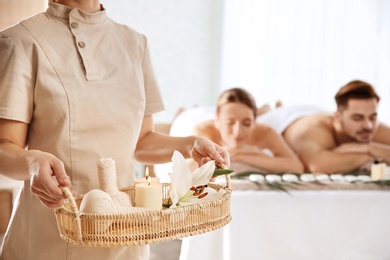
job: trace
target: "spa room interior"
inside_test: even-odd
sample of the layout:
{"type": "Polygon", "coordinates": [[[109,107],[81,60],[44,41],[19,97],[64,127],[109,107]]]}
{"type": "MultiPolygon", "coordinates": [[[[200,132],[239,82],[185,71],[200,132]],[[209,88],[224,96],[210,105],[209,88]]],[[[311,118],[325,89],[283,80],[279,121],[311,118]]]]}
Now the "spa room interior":
{"type": "MultiPolygon", "coordinates": [[[[277,109],[278,102],[284,107],[299,105],[316,106],[330,113],[336,110],[334,96],[340,87],[353,80],[363,80],[373,85],[381,98],[378,109],[378,119],[390,126],[390,0],[235,0],[118,0],[114,1],[100,0],[109,17],[138,31],[147,37],[154,69],[164,103],[165,110],[154,115],[155,131],[174,136],[188,136],[196,124],[214,117],[216,100],[221,92],[232,87],[242,87],[254,96],[258,106],[267,105],[271,111],[277,109]]],[[[277,184],[264,185],[255,179],[231,179],[232,189],[230,202],[231,220],[226,226],[198,234],[151,245],[151,260],[238,260],[242,259],[293,260],[333,260],[360,259],[390,260],[390,245],[388,237],[390,233],[390,184],[382,185],[360,182],[355,178],[348,179],[343,173],[333,178],[326,174],[314,173],[316,184],[284,178],[278,179],[277,184]]],[[[0,0],[0,31],[47,8],[47,0],[0,0]]],[[[0,240],[4,237],[12,212],[13,202],[18,193],[20,182],[0,175],[0,240]]],[[[136,165],[135,176],[142,179],[147,166],[151,175],[159,178],[163,182],[170,183],[169,174],[172,169],[172,163],[157,165],[136,165]]],[[[216,182],[227,185],[224,176],[218,176],[216,182]]],[[[387,178],[390,171],[387,166],[387,178]]]]}

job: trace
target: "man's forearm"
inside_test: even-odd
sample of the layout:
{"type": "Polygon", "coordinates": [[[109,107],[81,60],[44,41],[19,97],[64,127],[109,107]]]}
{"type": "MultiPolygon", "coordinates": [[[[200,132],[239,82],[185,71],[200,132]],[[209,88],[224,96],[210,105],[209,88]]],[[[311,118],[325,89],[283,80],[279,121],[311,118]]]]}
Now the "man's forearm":
{"type": "Polygon", "coordinates": [[[305,164],[307,168],[310,172],[319,173],[325,173],[329,174],[340,173],[344,173],[352,171],[358,169],[364,165],[368,162],[374,160],[370,155],[353,153],[339,153],[327,151],[327,152],[313,156],[309,159],[304,160],[305,164]]]}
{"type": "Polygon", "coordinates": [[[382,161],[389,165],[390,163],[390,145],[383,144],[375,142],[371,142],[369,145],[368,152],[372,157],[382,159],[382,161]]]}

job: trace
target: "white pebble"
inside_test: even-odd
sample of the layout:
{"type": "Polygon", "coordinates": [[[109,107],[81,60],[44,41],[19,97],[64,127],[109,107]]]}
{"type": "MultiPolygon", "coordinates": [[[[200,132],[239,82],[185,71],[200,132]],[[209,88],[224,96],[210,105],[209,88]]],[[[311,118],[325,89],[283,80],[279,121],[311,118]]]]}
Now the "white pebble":
{"type": "Polygon", "coordinates": [[[315,176],[312,174],[302,174],[300,177],[301,181],[306,182],[312,182],[316,180],[315,176]]]}
{"type": "Polygon", "coordinates": [[[357,179],[358,181],[367,182],[371,181],[371,177],[366,175],[361,175],[357,176],[357,179]]]}
{"type": "Polygon", "coordinates": [[[325,181],[329,181],[330,179],[329,180],[329,175],[325,174],[320,174],[315,176],[317,181],[323,182],[325,181]]]}
{"type": "Polygon", "coordinates": [[[283,181],[290,182],[297,182],[299,180],[297,176],[292,174],[284,174],[282,177],[283,181]]]}
{"type": "Polygon", "coordinates": [[[253,174],[249,175],[249,180],[255,182],[264,182],[265,179],[263,175],[259,174],[253,174]]]}
{"type": "Polygon", "coordinates": [[[352,182],[357,181],[357,176],[351,175],[345,175],[344,178],[347,182],[352,182]]]}
{"type": "Polygon", "coordinates": [[[335,182],[344,182],[345,180],[343,176],[344,175],[338,174],[332,174],[331,176],[330,174],[330,179],[335,182]]]}
{"type": "Polygon", "coordinates": [[[270,175],[266,175],[266,180],[269,182],[281,182],[282,180],[282,179],[280,175],[272,174],[268,174],[270,175]]]}

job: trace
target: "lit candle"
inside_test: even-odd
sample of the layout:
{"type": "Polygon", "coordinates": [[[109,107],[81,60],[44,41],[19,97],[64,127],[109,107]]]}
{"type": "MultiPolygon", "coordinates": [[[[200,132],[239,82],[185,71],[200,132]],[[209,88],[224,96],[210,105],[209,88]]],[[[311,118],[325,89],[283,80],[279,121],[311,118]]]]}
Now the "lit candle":
{"type": "Polygon", "coordinates": [[[381,180],[385,179],[386,175],[387,167],[385,163],[373,163],[371,167],[371,180],[375,181],[380,180],[381,180]]]}
{"type": "Polygon", "coordinates": [[[154,210],[158,210],[162,209],[162,185],[158,182],[151,182],[151,178],[152,177],[148,176],[145,182],[138,183],[135,187],[135,203],[137,207],[149,208],[154,210]]]}
{"type": "Polygon", "coordinates": [[[150,178],[150,182],[153,183],[160,183],[160,179],[156,177],[150,177],[149,174],[149,169],[150,168],[146,167],[145,174],[145,178],[136,179],[134,182],[134,186],[135,185],[142,183],[146,183],[148,182],[148,178],[150,178]]]}

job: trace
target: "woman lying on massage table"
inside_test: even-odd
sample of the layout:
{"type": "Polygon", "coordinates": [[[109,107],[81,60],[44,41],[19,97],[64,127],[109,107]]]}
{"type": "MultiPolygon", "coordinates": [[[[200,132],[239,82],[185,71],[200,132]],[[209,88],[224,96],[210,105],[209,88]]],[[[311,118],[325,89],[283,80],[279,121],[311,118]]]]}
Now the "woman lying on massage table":
{"type": "Polygon", "coordinates": [[[222,146],[228,150],[231,158],[231,164],[230,168],[236,172],[241,172],[250,170],[263,172],[276,173],[281,173],[290,172],[299,173],[303,172],[303,165],[297,156],[291,149],[284,140],[283,137],[270,127],[260,124],[256,122],[257,108],[255,100],[246,90],[239,88],[233,88],[223,92],[218,99],[216,112],[214,120],[210,120],[197,124],[193,130],[193,134],[205,137],[222,146]]]}

